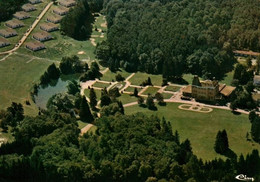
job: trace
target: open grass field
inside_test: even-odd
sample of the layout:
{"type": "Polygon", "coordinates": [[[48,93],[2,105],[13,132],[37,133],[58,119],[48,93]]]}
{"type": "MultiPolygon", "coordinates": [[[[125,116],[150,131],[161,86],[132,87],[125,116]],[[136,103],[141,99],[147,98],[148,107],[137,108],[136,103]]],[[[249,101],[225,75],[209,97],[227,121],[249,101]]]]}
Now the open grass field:
{"type": "Polygon", "coordinates": [[[159,90],[159,88],[153,87],[149,87],[141,94],[145,95],[152,94],[150,95],[155,95],[159,90]]]}
{"type": "Polygon", "coordinates": [[[106,88],[110,86],[110,84],[106,83],[98,82],[96,82],[91,86],[99,88],[105,88],[106,86],[106,88]]]}
{"type": "Polygon", "coordinates": [[[3,109],[9,106],[12,102],[16,102],[24,104],[25,113],[31,115],[37,114],[37,109],[35,105],[30,98],[30,92],[34,82],[35,84],[47,68],[52,62],[44,59],[38,59],[33,57],[20,55],[21,54],[14,54],[10,56],[5,60],[0,62],[0,100],[1,102],[0,109],[3,109]],[[31,106],[25,105],[25,100],[30,100],[31,106]]]}
{"type": "Polygon", "coordinates": [[[181,87],[175,86],[170,86],[172,85],[168,86],[165,88],[165,91],[170,91],[175,92],[179,91],[181,87]]]}
{"type": "Polygon", "coordinates": [[[215,109],[209,113],[202,113],[190,111],[186,111],[178,109],[179,104],[175,103],[167,103],[167,106],[157,106],[159,111],[151,111],[146,108],[142,108],[137,105],[125,108],[125,114],[132,114],[138,112],[144,112],[149,115],[156,115],[160,118],[165,117],[167,121],[170,121],[172,125],[173,131],[178,130],[180,137],[181,141],[184,141],[187,137],[191,142],[194,154],[201,158],[205,160],[210,160],[216,157],[224,157],[214,152],[214,145],[217,132],[220,130],[226,129],[228,136],[230,149],[234,151],[237,154],[243,153],[245,155],[250,152],[255,148],[260,150],[260,144],[250,142],[246,140],[246,133],[250,131],[250,123],[248,119],[248,116],[243,114],[239,115],[233,115],[230,111],[215,109]]]}
{"type": "Polygon", "coordinates": [[[148,79],[149,76],[151,79],[152,84],[157,86],[161,86],[162,82],[162,75],[155,75],[144,73],[138,72],[128,81],[131,82],[131,85],[139,85],[144,81],[148,79]]]}
{"type": "Polygon", "coordinates": [[[109,69],[100,79],[104,81],[112,81],[112,80],[116,81],[115,77],[117,74],[121,74],[124,78],[126,78],[132,73],[129,73],[123,70],[117,71],[116,73],[112,72],[111,72],[109,69]]]}

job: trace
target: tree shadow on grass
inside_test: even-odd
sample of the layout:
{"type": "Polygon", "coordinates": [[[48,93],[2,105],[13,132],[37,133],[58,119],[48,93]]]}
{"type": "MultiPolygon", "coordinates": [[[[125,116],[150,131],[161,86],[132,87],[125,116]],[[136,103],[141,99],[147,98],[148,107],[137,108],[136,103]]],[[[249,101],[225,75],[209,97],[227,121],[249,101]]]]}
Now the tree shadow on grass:
{"type": "Polygon", "coordinates": [[[236,153],[230,149],[229,149],[224,153],[223,154],[223,155],[231,159],[236,159],[237,157],[236,153]]]}
{"type": "Polygon", "coordinates": [[[236,115],[241,115],[241,113],[236,111],[232,111],[233,114],[236,115]]]}

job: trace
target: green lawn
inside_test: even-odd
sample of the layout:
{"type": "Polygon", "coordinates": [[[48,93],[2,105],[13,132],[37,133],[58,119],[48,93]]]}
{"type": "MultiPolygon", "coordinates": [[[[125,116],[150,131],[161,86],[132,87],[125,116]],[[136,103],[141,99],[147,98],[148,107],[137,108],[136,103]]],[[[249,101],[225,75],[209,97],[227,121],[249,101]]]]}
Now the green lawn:
{"type": "MultiPolygon", "coordinates": [[[[130,87],[126,87],[128,88],[124,91],[128,92],[132,92],[133,93],[136,87],[134,87],[128,86],[130,87]]],[[[137,89],[139,93],[141,89],[139,88],[137,88],[137,89]]]]}
{"type": "Polygon", "coordinates": [[[78,128],[81,129],[85,127],[88,123],[83,122],[80,120],[77,121],[78,125],[78,128]]]}
{"type": "Polygon", "coordinates": [[[96,129],[97,131],[97,126],[93,125],[95,126],[93,126],[86,132],[89,133],[95,134],[96,129]]]}
{"type": "Polygon", "coordinates": [[[117,98],[119,100],[124,104],[135,102],[136,102],[138,98],[130,95],[128,94],[121,94],[121,96],[117,98]]]}
{"type": "MultiPolygon", "coordinates": [[[[101,90],[96,90],[98,89],[94,90],[96,94],[97,100],[98,102],[100,100],[101,96],[101,90]]],[[[90,97],[89,96],[90,89],[85,89],[84,92],[86,97],[90,97]]]]}
{"type": "Polygon", "coordinates": [[[179,91],[181,87],[175,86],[167,86],[165,89],[165,91],[170,91],[175,92],[179,91]]]}
{"type": "Polygon", "coordinates": [[[9,106],[12,102],[16,102],[24,104],[25,114],[33,115],[37,114],[37,108],[35,104],[31,100],[30,93],[33,83],[37,83],[40,77],[52,62],[42,59],[36,59],[32,57],[15,54],[13,54],[0,63],[0,100],[1,102],[0,109],[4,109],[9,106]],[[25,100],[30,100],[31,105],[29,106],[25,105],[25,100]]]}
{"type": "Polygon", "coordinates": [[[99,88],[105,88],[106,86],[106,88],[110,86],[110,84],[100,82],[96,82],[91,86],[99,88]]]}
{"type": "Polygon", "coordinates": [[[117,74],[121,74],[124,78],[126,78],[132,73],[129,73],[123,70],[117,71],[116,73],[112,72],[109,70],[101,77],[101,80],[106,81],[112,81],[112,80],[116,81],[115,77],[117,74]]]}
{"type": "Polygon", "coordinates": [[[166,93],[162,93],[164,99],[169,99],[174,95],[172,94],[166,93]]]}
{"type": "Polygon", "coordinates": [[[227,85],[231,85],[233,79],[234,71],[234,70],[230,72],[226,74],[226,75],[223,80],[222,80],[219,82],[227,85]]]}
{"type": "Polygon", "coordinates": [[[144,112],[149,115],[156,115],[160,118],[165,117],[167,121],[170,121],[172,125],[174,131],[177,130],[179,131],[181,141],[185,140],[187,137],[191,142],[194,154],[201,158],[205,160],[211,160],[217,157],[223,157],[214,151],[214,144],[217,132],[220,130],[226,129],[228,136],[229,141],[229,145],[232,150],[239,155],[241,153],[246,154],[250,152],[255,148],[260,150],[260,145],[256,143],[252,143],[246,140],[246,133],[250,131],[250,123],[247,115],[233,115],[230,111],[215,109],[211,112],[206,114],[197,112],[180,110],[178,107],[181,104],[173,103],[167,103],[167,106],[157,106],[159,111],[151,111],[146,108],[142,108],[137,105],[125,108],[125,113],[130,114],[138,112],[144,112]]]}
{"type": "Polygon", "coordinates": [[[162,82],[162,75],[155,75],[144,73],[138,72],[128,81],[130,81],[132,85],[139,85],[144,81],[148,79],[149,76],[151,79],[152,84],[157,86],[161,86],[162,82]]]}
{"type": "Polygon", "coordinates": [[[145,95],[149,95],[148,94],[154,95],[158,92],[159,88],[153,87],[149,87],[141,94],[145,95]]]}

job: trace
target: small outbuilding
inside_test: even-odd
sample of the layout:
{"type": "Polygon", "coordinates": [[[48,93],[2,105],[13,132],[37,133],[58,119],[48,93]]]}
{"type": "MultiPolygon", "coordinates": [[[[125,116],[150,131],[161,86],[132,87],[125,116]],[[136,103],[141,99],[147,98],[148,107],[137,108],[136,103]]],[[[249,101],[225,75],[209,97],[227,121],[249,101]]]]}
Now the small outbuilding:
{"type": "Polygon", "coordinates": [[[0,37],[0,48],[3,47],[10,45],[10,42],[4,38],[0,37]]]}
{"type": "Polygon", "coordinates": [[[25,4],[22,6],[22,10],[26,12],[35,11],[37,9],[34,5],[28,3],[26,4],[25,4]]]}
{"type": "Polygon", "coordinates": [[[42,0],[30,0],[28,1],[32,4],[37,4],[42,2],[42,0]]]}
{"type": "Polygon", "coordinates": [[[53,13],[57,14],[61,16],[66,15],[69,11],[69,9],[61,6],[59,7],[54,8],[53,13]]]}
{"type": "Polygon", "coordinates": [[[24,11],[18,11],[20,12],[16,12],[13,16],[18,19],[21,20],[25,19],[30,18],[30,14],[24,11]]]}
{"type": "Polygon", "coordinates": [[[56,24],[61,22],[62,18],[63,17],[55,14],[52,15],[48,17],[47,16],[47,21],[52,22],[50,23],[55,23],[56,24]]]}
{"type": "Polygon", "coordinates": [[[1,29],[0,31],[0,35],[6,38],[12,37],[17,35],[17,33],[14,29],[8,28],[4,29],[1,29]]]}
{"type": "Polygon", "coordinates": [[[42,31],[40,32],[36,32],[38,33],[33,34],[33,38],[37,40],[42,42],[45,41],[49,40],[53,38],[49,33],[42,31]]]}
{"type": "Polygon", "coordinates": [[[30,42],[26,43],[25,47],[28,49],[32,50],[33,51],[37,51],[42,49],[46,49],[45,48],[44,44],[41,43],[37,41],[33,41],[35,42],[30,42]]]}
{"type": "Polygon", "coordinates": [[[60,5],[68,8],[76,5],[76,1],[72,0],[60,0],[59,3],[60,5]]]}
{"type": "Polygon", "coordinates": [[[24,23],[18,20],[14,19],[8,21],[4,24],[7,26],[11,28],[15,28],[13,29],[17,28],[25,26],[24,25],[24,23]]]}
{"type": "Polygon", "coordinates": [[[57,25],[53,23],[43,23],[45,24],[41,24],[40,27],[42,30],[49,32],[51,32],[59,29],[58,25],[57,25]]]}

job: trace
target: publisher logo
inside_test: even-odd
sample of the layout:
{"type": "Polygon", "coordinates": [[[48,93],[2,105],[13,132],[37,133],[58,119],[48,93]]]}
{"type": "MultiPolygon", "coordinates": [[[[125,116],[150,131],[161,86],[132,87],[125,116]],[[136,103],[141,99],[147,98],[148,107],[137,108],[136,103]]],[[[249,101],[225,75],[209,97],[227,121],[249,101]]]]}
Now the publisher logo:
{"type": "Polygon", "coordinates": [[[244,181],[254,181],[254,178],[250,177],[246,177],[248,176],[242,174],[238,175],[235,177],[237,180],[244,181]]]}

